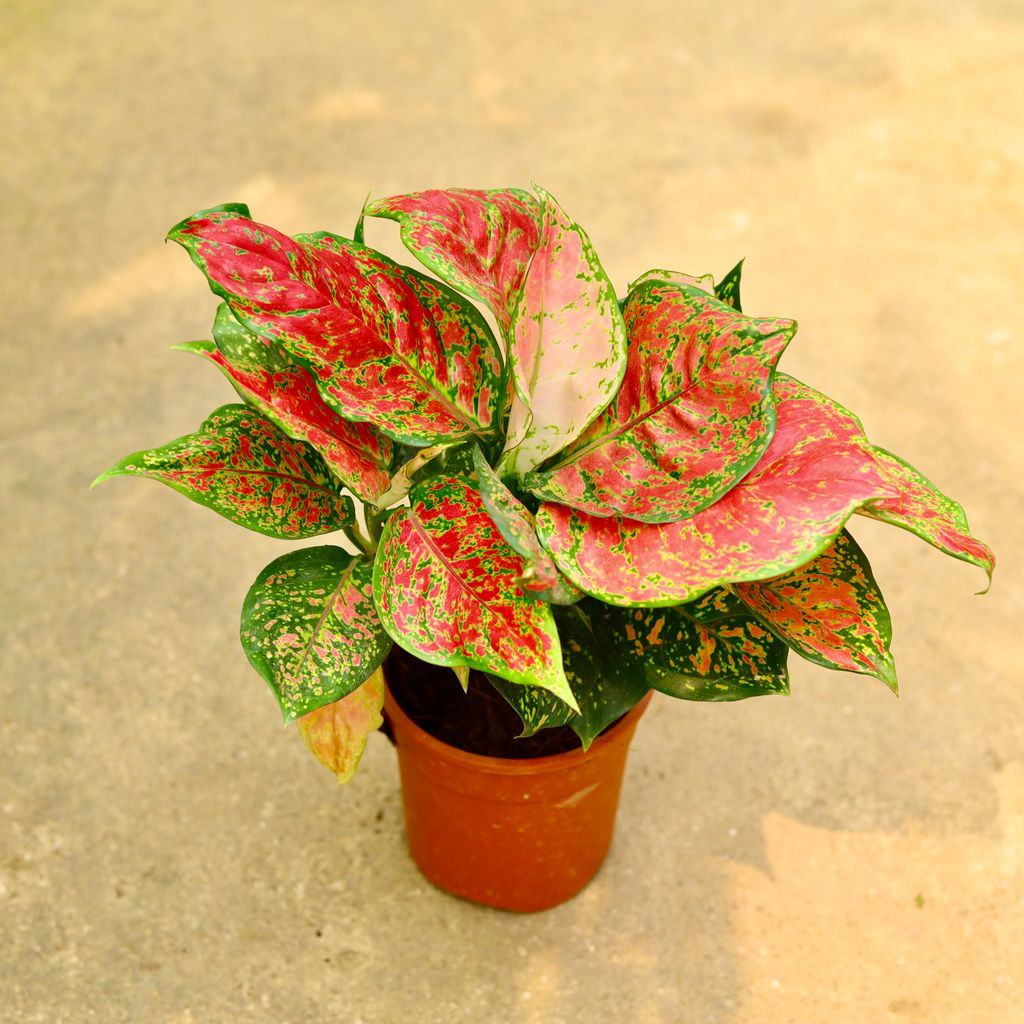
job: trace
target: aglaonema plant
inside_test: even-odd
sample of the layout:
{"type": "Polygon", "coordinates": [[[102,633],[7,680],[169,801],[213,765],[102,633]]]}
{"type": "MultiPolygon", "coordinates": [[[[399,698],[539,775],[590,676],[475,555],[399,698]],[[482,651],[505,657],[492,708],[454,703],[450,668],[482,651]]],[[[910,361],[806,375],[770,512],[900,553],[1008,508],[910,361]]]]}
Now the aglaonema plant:
{"type": "Polygon", "coordinates": [[[170,230],[220,298],[209,340],[179,346],[217,365],[242,399],[217,409],[191,435],[124,458],[98,479],[134,474],[159,480],[244,527],[287,541],[341,532],[349,543],[292,549],[262,570],[243,601],[241,637],[246,654],[315,753],[345,781],[355,769],[369,733],[381,725],[382,664],[394,642],[424,662],[451,667],[465,685],[470,669],[481,670],[519,713],[525,734],[568,723],[586,745],[653,688],[681,699],[723,701],[788,691],[788,651],[826,667],[875,676],[896,691],[889,613],[864,554],[846,528],[854,513],[904,527],[947,554],[993,572],[992,552],[971,536],[962,508],[904,460],[871,444],[854,414],[777,367],[797,328],[792,320],[747,315],[740,307],[740,264],[720,280],[657,270],[642,275],[620,300],[585,233],[545,190],[430,190],[372,202],[360,215],[353,239],[322,232],[291,237],[253,220],[246,206],[231,204],[197,213],[170,230]],[[363,243],[366,215],[398,221],[404,244],[435,277],[396,263],[363,243]]]}

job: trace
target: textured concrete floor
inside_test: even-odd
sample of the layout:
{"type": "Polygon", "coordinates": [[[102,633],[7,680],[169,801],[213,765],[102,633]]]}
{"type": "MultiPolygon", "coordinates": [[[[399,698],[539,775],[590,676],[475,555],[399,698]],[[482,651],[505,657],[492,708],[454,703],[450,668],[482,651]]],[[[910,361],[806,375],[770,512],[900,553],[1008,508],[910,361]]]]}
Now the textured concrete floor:
{"type": "MultiPolygon", "coordinates": [[[[2,343],[3,636],[0,689],[0,1017],[3,1021],[267,1024],[499,1021],[766,1024],[1020,1024],[1024,1019],[1024,710],[1021,559],[1022,238],[1024,231],[1024,5],[1018,0],[890,0],[475,4],[298,0],[264,3],[5,0],[0,9],[2,343]],[[404,854],[393,754],[383,740],[372,742],[357,782],[341,790],[280,725],[273,701],[236,644],[237,606],[259,568],[284,550],[147,481],[115,481],[90,494],[87,482],[121,454],[187,433],[231,393],[215,371],[167,346],[207,335],[214,302],[184,254],[160,239],[179,218],[218,201],[247,200],[256,217],[290,231],[350,228],[363,197],[444,185],[525,185],[542,182],[588,230],[619,288],[650,266],[721,273],[745,255],[747,309],[801,322],[784,367],[853,407],[877,442],[901,452],[967,505],[973,525],[1001,557],[993,592],[977,598],[984,577],[906,534],[867,522],[856,525],[893,610],[902,699],[873,681],[794,664],[793,696],[718,707],[656,701],[636,738],[613,854],[595,884],[573,903],[538,917],[505,916],[448,898],[423,882],[404,854]]],[[[397,252],[392,225],[379,224],[369,240],[397,252]]]]}

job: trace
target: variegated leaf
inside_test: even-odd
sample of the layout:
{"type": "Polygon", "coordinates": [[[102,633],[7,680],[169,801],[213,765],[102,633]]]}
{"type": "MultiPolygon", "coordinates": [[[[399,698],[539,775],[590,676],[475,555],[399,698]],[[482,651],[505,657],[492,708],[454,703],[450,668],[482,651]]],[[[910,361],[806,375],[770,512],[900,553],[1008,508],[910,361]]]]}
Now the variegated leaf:
{"type": "Polygon", "coordinates": [[[995,564],[994,554],[989,547],[971,535],[965,513],[961,505],[943,493],[926,477],[899,457],[877,446],[874,453],[896,489],[896,496],[868,502],[858,510],[861,514],[908,530],[953,557],[981,567],[986,573],[990,583],[995,564]]]}
{"type": "Polygon", "coordinates": [[[643,274],[628,285],[627,293],[632,293],[649,284],[673,284],[697,288],[713,296],[715,292],[715,285],[714,276],[710,274],[693,275],[683,272],[664,269],[652,269],[643,274]]]}
{"type": "Polygon", "coordinates": [[[381,726],[383,719],[381,714],[385,687],[382,671],[378,668],[357,688],[341,699],[309,713],[298,719],[296,724],[305,744],[321,763],[336,775],[340,784],[349,781],[357,768],[369,736],[381,726]]]}
{"type": "Polygon", "coordinates": [[[766,694],[788,693],[787,647],[752,615],[743,603],[723,588],[715,588],[696,601],[671,607],[649,608],[620,608],[588,600],[592,628],[620,675],[679,698],[701,701],[732,701],[766,694]]]}
{"type": "Polygon", "coordinates": [[[510,473],[524,474],[577,438],[618,391],[626,366],[626,334],[616,295],[585,232],[568,218],[551,196],[538,188],[544,204],[541,238],[513,313],[510,361],[515,389],[501,469],[503,475],[510,473]]]}
{"type": "Polygon", "coordinates": [[[528,475],[525,483],[537,496],[599,516],[619,515],[645,522],[666,522],[691,516],[712,504],[753,468],[771,440],[775,419],[771,380],[775,365],[796,330],[792,321],[746,317],[694,285],[650,280],[631,291],[623,310],[630,343],[627,370],[617,398],[547,470],[528,475]]]}
{"type": "Polygon", "coordinates": [[[734,584],[732,589],[757,617],[794,651],[812,662],[829,668],[874,675],[896,692],[897,684],[893,659],[889,649],[892,633],[890,616],[865,555],[845,529],[827,550],[805,565],[775,578],[756,582],[734,584]]]}
{"type": "Polygon", "coordinates": [[[535,735],[541,729],[561,726],[566,724],[576,717],[576,713],[565,703],[546,690],[536,686],[513,683],[492,674],[487,674],[488,681],[501,694],[517,713],[523,725],[523,731],[519,735],[519,739],[535,735]]]}
{"type": "Polygon", "coordinates": [[[559,583],[560,575],[551,558],[538,539],[532,514],[509,490],[486,461],[478,447],[473,447],[474,470],[484,506],[504,538],[525,561],[526,570],[519,582],[524,588],[535,591],[548,591],[559,583]]]}
{"type": "Polygon", "coordinates": [[[326,401],[348,420],[371,421],[395,440],[419,446],[494,431],[497,408],[504,398],[505,387],[500,352],[481,315],[453,291],[395,263],[368,247],[324,233],[292,238],[232,211],[201,212],[172,229],[168,237],[182,245],[207,277],[214,292],[226,298],[235,316],[249,329],[271,339],[312,372],[326,401]]]}
{"type": "Polygon", "coordinates": [[[374,591],[380,615],[388,631],[402,647],[430,663],[475,668],[520,683],[542,686],[575,708],[575,702],[563,671],[558,637],[550,606],[528,598],[517,581],[526,571],[526,561],[505,541],[487,512],[477,491],[465,480],[437,476],[412,489],[411,507],[400,509],[384,526],[376,560],[374,591]]]}
{"type": "Polygon", "coordinates": [[[741,259],[722,279],[714,289],[715,297],[740,312],[742,311],[740,292],[741,277],[744,260],[741,259]]]}
{"type": "Polygon", "coordinates": [[[774,383],[777,416],[776,433],[755,469],[715,503],[689,519],[663,524],[648,524],[626,519],[597,518],[558,504],[543,504],[537,515],[538,534],[562,572],[584,590],[611,604],[647,606],[669,605],[689,601],[725,582],[766,579],[803,564],[827,548],[854,510],[868,501],[895,494],[856,418],[831,399],[780,373],[774,383]]]}
{"type": "Polygon", "coordinates": [[[247,372],[267,371],[272,372],[286,369],[295,362],[283,348],[271,339],[251,332],[235,318],[228,303],[223,302],[218,305],[212,330],[216,348],[234,367],[247,372]]]}
{"type": "MultiPolygon", "coordinates": [[[[201,355],[216,364],[244,399],[274,422],[290,437],[308,442],[318,451],[335,477],[359,498],[370,503],[388,488],[394,455],[392,441],[365,423],[351,423],[341,417],[323,401],[313,377],[304,367],[293,365],[270,370],[257,365],[238,344],[228,349],[240,355],[239,363],[227,356],[218,337],[218,345],[196,341],[175,347],[201,355]]],[[[238,331],[232,330],[232,341],[243,331],[249,338],[248,348],[257,355],[262,351],[261,339],[237,325],[238,331]]],[[[225,303],[221,308],[233,320],[225,303]]]]}
{"type": "Polygon", "coordinates": [[[634,707],[650,689],[642,671],[638,671],[635,664],[624,662],[602,620],[604,606],[591,599],[585,599],[575,606],[556,609],[556,620],[561,640],[566,675],[579,703],[580,713],[568,722],[580,738],[584,749],[610,724],[634,707]]]}
{"type": "Polygon", "coordinates": [[[426,266],[452,287],[485,303],[492,311],[503,333],[508,336],[511,319],[511,307],[522,286],[523,277],[537,246],[540,232],[540,209],[537,200],[526,191],[511,188],[484,190],[456,189],[432,190],[378,200],[366,207],[367,214],[392,219],[400,224],[403,243],[426,266]]]}
{"type": "Polygon", "coordinates": [[[314,537],[354,524],[354,509],[351,499],[338,493],[337,484],[321,457],[306,443],[287,437],[269,418],[244,405],[224,405],[209,416],[196,432],[182,437],[159,448],[141,451],[125,457],[95,480],[93,486],[116,475],[143,476],[158,480],[236,523],[257,532],[283,539],[314,537]]]}
{"type": "Polygon", "coordinates": [[[364,557],[349,554],[335,546],[318,546],[293,551],[271,562],[258,576],[242,603],[241,642],[249,661],[271,686],[287,722],[331,703],[354,691],[381,664],[392,645],[377,613],[372,593],[373,563],[364,557]]]}

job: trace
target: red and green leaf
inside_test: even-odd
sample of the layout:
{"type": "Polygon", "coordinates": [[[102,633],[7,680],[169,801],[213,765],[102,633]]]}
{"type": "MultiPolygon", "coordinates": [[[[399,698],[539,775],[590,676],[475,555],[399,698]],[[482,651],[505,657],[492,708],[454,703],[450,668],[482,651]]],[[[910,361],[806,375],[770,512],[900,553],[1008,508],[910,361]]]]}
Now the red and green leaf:
{"type": "Polygon", "coordinates": [[[526,191],[515,189],[471,190],[465,188],[427,191],[378,200],[367,206],[366,213],[399,222],[403,243],[427,267],[453,288],[485,303],[492,311],[503,333],[507,336],[511,321],[511,308],[522,287],[523,277],[537,247],[540,233],[540,209],[537,200],[526,191]]]}
{"type": "Polygon", "coordinates": [[[455,667],[465,666],[502,676],[510,681],[544,687],[575,708],[575,702],[562,668],[561,651],[550,605],[529,598],[517,581],[527,570],[526,560],[504,539],[485,508],[478,492],[467,482],[453,477],[436,477],[412,489],[410,508],[402,508],[387,521],[381,537],[374,576],[374,593],[383,623],[398,644],[428,662],[455,667]]]}
{"type": "Polygon", "coordinates": [[[971,535],[966,516],[961,505],[943,493],[926,477],[899,457],[876,446],[875,455],[895,488],[895,496],[871,501],[858,510],[861,514],[908,530],[953,557],[981,567],[986,573],[990,583],[995,564],[994,554],[989,547],[971,535]]]}
{"type": "Polygon", "coordinates": [[[353,501],[338,493],[338,486],[320,455],[306,443],[289,438],[269,418],[244,405],[224,405],[209,416],[196,432],[182,437],[166,445],[127,456],[95,480],[94,485],[117,475],[145,476],[157,480],[236,523],[254,531],[284,540],[319,536],[354,524],[353,501]]]}
{"type": "Polygon", "coordinates": [[[689,601],[725,582],[771,578],[805,563],[826,549],[854,511],[867,502],[895,494],[858,420],[836,402],[781,373],[775,377],[776,431],[763,457],[747,476],[712,505],[688,519],[662,524],[649,524],[627,519],[597,518],[552,502],[541,506],[537,516],[538,534],[562,572],[588,593],[612,604],[647,606],[669,605],[689,601]]]}
{"type": "Polygon", "coordinates": [[[627,678],[679,698],[702,701],[732,701],[760,695],[788,693],[787,647],[752,615],[743,603],[723,588],[715,588],[696,601],[687,604],[654,608],[619,608],[592,601],[584,602],[589,612],[593,634],[618,677],[627,678]]]}
{"type": "Polygon", "coordinates": [[[349,781],[357,768],[369,736],[381,726],[385,685],[382,671],[378,668],[361,685],[341,699],[307,714],[297,720],[297,726],[305,744],[321,763],[336,775],[340,784],[349,781]]]}
{"type": "MultiPolygon", "coordinates": [[[[246,356],[240,345],[232,345],[229,351],[239,354],[238,363],[226,354],[218,336],[217,346],[201,341],[175,347],[207,357],[226,375],[240,395],[251,405],[272,420],[290,437],[307,442],[317,450],[335,477],[359,498],[370,503],[389,486],[394,455],[393,442],[367,423],[352,423],[342,418],[324,402],[309,371],[299,365],[286,365],[273,370],[261,367],[246,356]]],[[[242,331],[250,340],[247,347],[258,355],[264,350],[260,338],[235,323],[239,331],[232,330],[233,337],[242,331]]],[[[235,321],[224,303],[221,307],[229,320],[235,321]]]]}
{"type": "Polygon", "coordinates": [[[585,232],[565,215],[553,198],[539,189],[544,204],[541,238],[513,313],[510,358],[514,393],[501,472],[525,474],[577,438],[616,394],[625,371],[627,342],[624,323],[615,292],[585,232]]]}
{"type": "Polygon", "coordinates": [[[243,601],[240,641],[250,662],[271,687],[288,722],[341,699],[360,686],[385,658],[393,643],[380,621],[373,599],[373,565],[367,558],[350,554],[335,546],[318,546],[293,551],[271,562],[258,576],[243,601]]]}
{"type": "Polygon", "coordinates": [[[696,286],[648,279],[630,293],[623,312],[630,343],[626,373],[617,398],[559,458],[554,467],[528,475],[526,483],[537,496],[599,516],[617,515],[646,522],[667,522],[691,516],[715,502],[754,467],[770,442],[775,423],[771,381],[776,363],[795,332],[793,321],[745,317],[696,286]]]}
{"type": "Polygon", "coordinates": [[[896,693],[897,686],[894,662],[889,649],[892,633],[890,616],[865,555],[845,529],[827,550],[805,565],[773,579],[733,584],[733,591],[763,624],[798,654],[815,663],[830,668],[876,676],[896,693]]]}
{"type": "Polygon", "coordinates": [[[398,265],[366,246],[323,233],[292,238],[233,211],[206,211],[182,222],[167,236],[183,246],[208,279],[212,289],[227,300],[233,313],[249,329],[272,340],[311,371],[325,400],[347,419],[371,422],[397,441],[419,446],[492,431],[505,388],[500,352],[480,313],[446,287],[398,265]]]}

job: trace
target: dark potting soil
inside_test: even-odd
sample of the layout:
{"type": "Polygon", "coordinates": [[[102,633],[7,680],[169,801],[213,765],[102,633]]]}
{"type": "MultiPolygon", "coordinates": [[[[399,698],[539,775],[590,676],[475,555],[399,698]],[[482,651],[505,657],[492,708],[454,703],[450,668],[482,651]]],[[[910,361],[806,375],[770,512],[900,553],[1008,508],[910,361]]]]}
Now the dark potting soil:
{"type": "Polygon", "coordinates": [[[406,715],[426,732],[452,746],[472,753],[503,758],[533,758],[556,754],[580,747],[580,739],[568,725],[543,729],[531,737],[517,738],[522,731],[522,724],[517,713],[479,671],[470,670],[468,692],[464,692],[452,669],[423,662],[395,645],[385,662],[384,671],[390,691],[406,715]]]}

